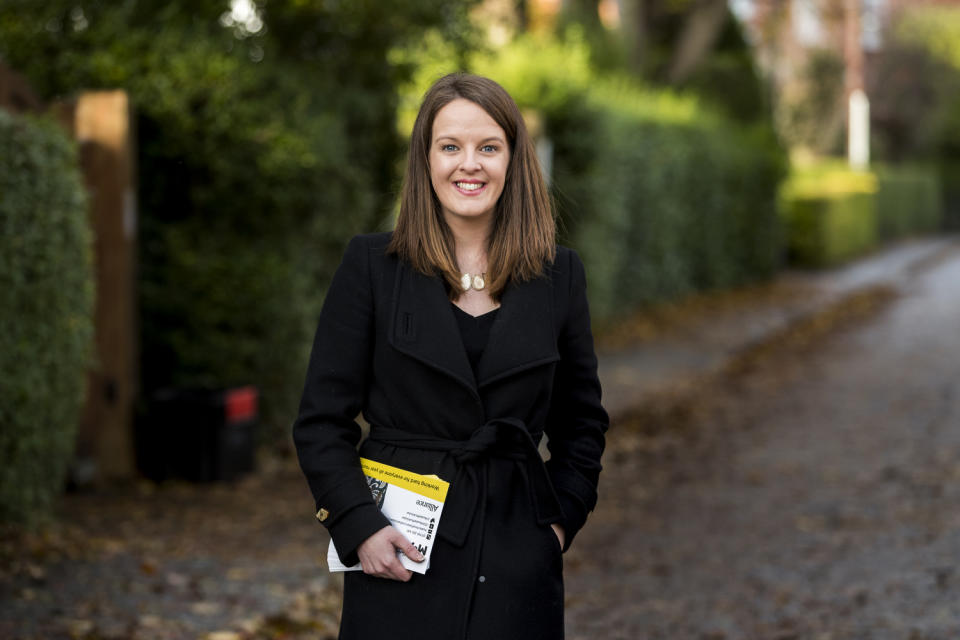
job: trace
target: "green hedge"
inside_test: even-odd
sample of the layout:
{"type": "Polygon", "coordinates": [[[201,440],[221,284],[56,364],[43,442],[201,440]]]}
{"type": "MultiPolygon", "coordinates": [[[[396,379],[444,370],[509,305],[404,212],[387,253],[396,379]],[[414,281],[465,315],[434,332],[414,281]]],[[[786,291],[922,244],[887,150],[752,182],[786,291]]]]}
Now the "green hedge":
{"type": "Polygon", "coordinates": [[[876,198],[877,232],[879,240],[883,241],[916,234],[933,232],[941,228],[943,221],[943,208],[941,200],[941,184],[937,169],[919,166],[889,167],[881,166],[876,170],[878,188],[876,198]]]}
{"type": "MultiPolygon", "coordinates": [[[[943,213],[942,228],[960,231],[960,94],[957,90],[960,73],[960,6],[929,3],[910,3],[917,6],[904,6],[890,35],[893,42],[922,50],[945,69],[930,65],[941,74],[934,81],[938,90],[931,95],[924,94],[923,104],[928,110],[922,114],[923,130],[931,130],[926,137],[927,143],[915,150],[924,161],[936,163],[940,178],[943,213]]],[[[900,93],[896,93],[895,100],[901,99],[900,93]]],[[[911,112],[914,122],[918,116],[911,112]]]]}
{"type": "Polygon", "coordinates": [[[553,187],[560,215],[561,240],[577,248],[587,264],[592,311],[599,320],[613,319],[654,301],[676,298],[697,290],[734,286],[770,276],[782,263],[780,218],[777,214],[777,187],[787,164],[770,128],[739,125],[689,98],[664,91],[645,90],[629,79],[593,77],[582,42],[575,37],[564,42],[544,42],[528,37],[476,65],[477,70],[500,81],[524,109],[537,110],[553,146],[553,187]]]}
{"type": "Polygon", "coordinates": [[[781,195],[788,256],[791,263],[804,266],[825,266],[835,264],[864,252],[877,245],[877,226],[874,195],[877,189],[877,179],[873,173],[850,171],[843,163],[818,163],[795,171],[781,188],[781,195]]]}
{"type": "Polygon", "coordinates": [[[861,193],[849,193],[820,197],[799,197],[790,201],[787,214],[788,254],[790,261],[795,264],[810,266],[825,266],[835,264],[860,254],[874,247],[877,241],[873,194],[861,193]]]}
{"type": "Polygon", "coordinates": [[[297,100],[294,79],[281,73],[269,77],[236,59],[198,44],[171,54],[151,74],[169,78],[180,88],[174,93],[132,79],[129,83],[138,113],[141,218],[139,288],[141,319],[142,385],[146,394],[168,386],[213,388],[254,384],[260,389],[261,443],[286,442],[303,382],[303,370],[325,285],[338,263],[344,244],[352,234],[368,228],[375,209],[375,196],[368,184],[370,172],[347,160],[348,135],[337,118],[312,99],[297,100]],[[282,110],[274,102],[280,94],[290,98],[282,110]],[[271,101],[255,98],[272,92],[271,101]]]}
{"type": "Polygon", "coordinates": [[[51,123],[18,118],[0,110],[0,310],[0,434],[0,521],[33,523],[48,514],[63,486],[67,467],[74,451],[75,437],[91,355],[93,296],[91,237],[86,210],[86,200],[74,149],[66,136],[51,123]]]}
{"type": "Polygon", "coordinates": [[[935,170],[922,167],[880,167],[873,172],[857,172],[849,169],[840,161],[827,161],[796,169],[783,186],[780,194],[786,230],[789,261],[797,265],[817,267],[837,264],[875,248],[882,243],[910,235],[933,232],[941,226],[942,210],[939,179],[935,170]]]}
{"type": "Polygon", "coordinates": [[[777,156],[759,135],[753,136],[726,121],[709,119],[702,114],[684,123],[616,107],[618,97],[597,92],[587,117],[600,125],[592,138],[592,167],[580,172],[574,149],[584,141],[570,141],[571,128],[555,127],[557,157],[555,166],[561,213],[565,220],[578,220],[570,229],[569,242],[579,249],[591,268],[591,299],[600,317],[613,317],[650,302],[680,297],[693,291],[733,286],[770,275],[780,266],[780,237],[775,196],[780,167],[777,156]]]}
{"type": "Polygon", "coordinates": [[[960,230],[960,160],[951,162],[941,162],[938,167],[940,181],[943,188],[943,228],[955,231],[960,230]]]}

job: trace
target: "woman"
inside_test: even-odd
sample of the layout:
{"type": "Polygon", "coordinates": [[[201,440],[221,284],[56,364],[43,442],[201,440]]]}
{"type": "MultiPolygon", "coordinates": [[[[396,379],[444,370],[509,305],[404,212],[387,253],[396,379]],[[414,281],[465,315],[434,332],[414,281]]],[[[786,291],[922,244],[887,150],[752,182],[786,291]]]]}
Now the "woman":
{"type": "Polygon", "coordinates": [[[566,551],[594,505],[607,416],[601,405],[582,265],[573,251],[557,247],[549,199],[530,138],[516,104],[498,84],[486,78],[455,73],[439,80],[426,94],[414,127],[397,226],[392,233],[358,236],[351,241],[323,304],[294,435],[301,465],[316,501],[318,520],[327,527],[341,561],[348,565],[360,562],[364,571],[346,573],[340,639],[403,638],[556,640],[563,637],[562,551],[566,551]],[[361,410],[372,428],[358,455],[418,473],[434,474],[451,483],[427,573],[413,575],[397,561],[397,549],[417,561],[421,555],[378,511],[357,460],[361,431],[354,419],[361,410]],[[543,464],[536,447],[546,433],[550,460],[543,464]]]}

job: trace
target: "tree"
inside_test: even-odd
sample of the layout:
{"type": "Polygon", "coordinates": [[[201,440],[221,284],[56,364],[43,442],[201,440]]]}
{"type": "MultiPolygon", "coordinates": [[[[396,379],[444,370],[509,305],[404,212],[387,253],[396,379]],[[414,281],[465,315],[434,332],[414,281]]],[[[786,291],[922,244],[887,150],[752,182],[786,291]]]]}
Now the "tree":
{"type": "Polygon", "coordinates": [[[397,84],[410,70],[391,63],[389,51],[431,29],[445,30],[453,41],[466,41],[465,13],[473,0],[314,2],[290,0],[248,5],[255,19],[235,20],[226,0],[131,0],[121,3],[98,0],[5,0],[0,22],[0,55],[29,77],[44,97],[68,96],[79,89],[118,87],[128,90],[138,119],[140,238],[139,290],[142,325],[142,377],[145,394],[165,385],[216,386],[253,382],[261,387],[263,419],[284,443],[302,383],[303,365],[324,288],[350,235],[378,227],[389,215],[398,185],[397,169],[401,148],[394,121],[397,84]]]}
{"type": "Polygon", "coordinates": [[[740,25],[728,8],[726,0],[622,0],[619,34],[609,33],[600,22],[598,16],[599,0],[573,0],[567,4],[566,22],[575,21],[584,26],[594,52],[595,63],[599,57],[604,68],[625,67],[651,84],[695,91],[739,121],[770,123],[772,117],[768,91],[754,64],[752,52],[743,35],[740,25]]]}
{"type": "Polygon", "coordinates": [[[649,76],[667,84],[678,85],[683,83],[710,52],[730,17],[726,0],[627,0],[626,5],[624,28],[629,33],[628,40],[631,44],[631,59],[635,67],[642,75],[649,76]]]}

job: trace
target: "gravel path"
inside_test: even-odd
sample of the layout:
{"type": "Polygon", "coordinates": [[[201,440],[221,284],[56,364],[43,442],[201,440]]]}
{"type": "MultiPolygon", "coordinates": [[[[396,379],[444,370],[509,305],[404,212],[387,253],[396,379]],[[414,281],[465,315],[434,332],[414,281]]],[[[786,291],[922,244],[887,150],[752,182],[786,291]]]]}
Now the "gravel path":
{"type": "Polygon", "coordinates": [[[569,638],[774,639],[943,639],[960,637],[960,573],[955,564],[960,551],[960,252],[954,251],[901,285],[900,295],[864,323],[850,322],[845,329],[773,350],[743,370],[677,392],[673,399],[634,418],[612,442],[599,508],[568,558],[569,638]]]}
{"type": "Polygon", "coordinates": [[[295,637],[299,631],[316,640],[334,637],[339,609],[339,587],[325,569],[326,533],[312,518],[312,499],[301,474],[292,462],[263,470],[234,484],[208,485],[169,483],[157,487],[148,483],[66,496],[58,522],[37,535],[0,537],[0,638],[23,640],[176,640],[209,637],[218,639],[295,637]]]}

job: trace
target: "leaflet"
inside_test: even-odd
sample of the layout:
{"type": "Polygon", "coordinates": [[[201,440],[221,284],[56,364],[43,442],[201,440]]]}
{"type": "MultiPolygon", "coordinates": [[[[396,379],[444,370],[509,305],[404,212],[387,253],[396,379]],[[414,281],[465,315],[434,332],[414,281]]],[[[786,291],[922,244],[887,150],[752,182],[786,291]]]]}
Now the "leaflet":
{"type": "MultiPolygon", "coordinates": [[[[364,458],[360,458],[361,466],[377,505],[388,519],[426,558],[421,563],[414,562],[398,551],[398,556],[404,567],[413,572],[424,574],[428,569],[438,527],[449,484],[435,475],[422,475],[364,458]]],[[[326,555],[330,572],[362,570],[360,563],[348,567],[342,563],[331,539],[326,555]]]]}

